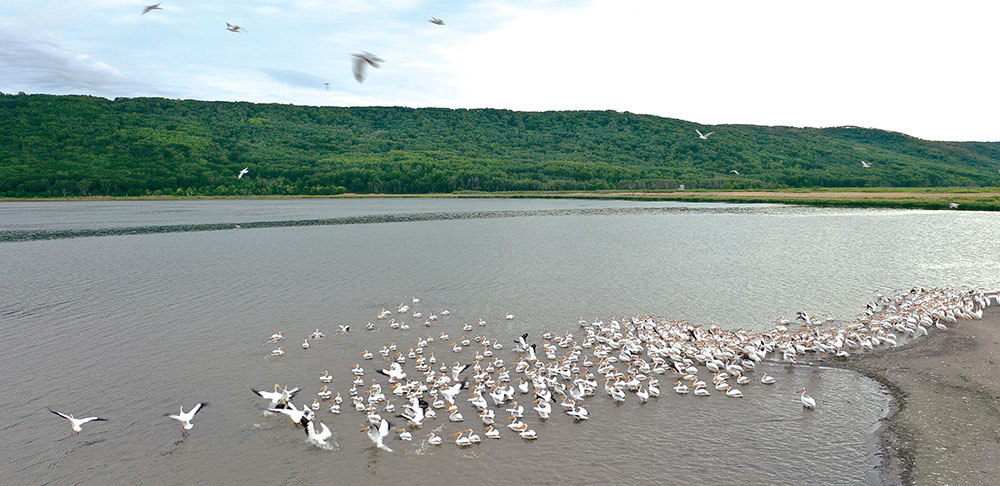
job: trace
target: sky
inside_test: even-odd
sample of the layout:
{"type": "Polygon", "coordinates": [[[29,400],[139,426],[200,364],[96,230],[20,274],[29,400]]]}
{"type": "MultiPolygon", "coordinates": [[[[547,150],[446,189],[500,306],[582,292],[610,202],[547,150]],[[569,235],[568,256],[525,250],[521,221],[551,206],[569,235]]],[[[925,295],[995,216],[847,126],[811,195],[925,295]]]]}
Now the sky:
{"type": "Polygon", "coordinates": [[[162,0],[159,10],[141,14],[151,0],[0,0],[0,93],[86,94],[110,98],[152,96],[181,99],[240,101],[325,106],[397,106],[529,110],[617,110],[681,119],[703,124],[745,124],[822,127],[850,125],[897,131],[928,140],[1000,141],[1000,28],[1000,1],[793,0],[535,0],[162,0]],[[369,69],[363,84],[351,74],[352,54],[367,51],[385,60],[379,69],[369,69]],[[226,31],[226,22],[241,26],[241,34],[226,31]],[[432,16],[443,19],[445,26],[427,22],[432,16]]]}

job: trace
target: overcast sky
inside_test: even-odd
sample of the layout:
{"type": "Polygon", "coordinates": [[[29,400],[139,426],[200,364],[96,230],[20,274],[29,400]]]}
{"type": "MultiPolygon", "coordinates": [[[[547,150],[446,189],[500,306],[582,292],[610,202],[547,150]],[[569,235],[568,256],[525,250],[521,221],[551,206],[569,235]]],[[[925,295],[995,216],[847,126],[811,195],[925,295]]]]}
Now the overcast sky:
{"type": "Polygon", "coordinates": [[[161,9],[140,15],[148,0],[0,0],[0,92],[11,93],[89,94],[111,98],[141,96],[345,106],[360,105],[469,108],[487,107],[520,110],[619,110],[683,119],[707,125],[729,123],[823,127],[853,125],[898,131],[929,140],[1000,140],[1000,2],[993,1],[635,0],[546,1],[296,0],[162,0],[161,9]],[[356,82],[351,73],[351,54],[365,50],[386,60],[380,69],[370,70],[364,83],[356,82]],[[226,22],[242,26],[244,33],[227,32],[226,22]],[[446,21],[443,27],[426,22],[433,15],[446,21]]]}

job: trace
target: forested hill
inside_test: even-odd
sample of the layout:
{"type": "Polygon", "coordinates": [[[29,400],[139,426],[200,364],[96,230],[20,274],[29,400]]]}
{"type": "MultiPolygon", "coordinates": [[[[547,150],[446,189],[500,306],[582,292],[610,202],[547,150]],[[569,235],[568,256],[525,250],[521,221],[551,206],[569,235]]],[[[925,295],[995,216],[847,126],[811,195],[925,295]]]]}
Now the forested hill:
{"type": "Polygon", "coordinates": [[[825,129],[732,125],[707,126],[674,119],[607,111],[520,112],[490,109],[463,110],[384,107],[340,108],[142,98],[109,100],[90,96],[0,95],[0,197],[179,194],[206,195],[382,193],[524,190],[630,189],[711,188],[1000,186],[1000,143],[932,142],[886,131],[846,127],[825,129]],[[699,139],[694,129],[716,132],[706,140],[699,139]],[[249,166],[247,176],[237,180],[237,172],[249,166]]]}

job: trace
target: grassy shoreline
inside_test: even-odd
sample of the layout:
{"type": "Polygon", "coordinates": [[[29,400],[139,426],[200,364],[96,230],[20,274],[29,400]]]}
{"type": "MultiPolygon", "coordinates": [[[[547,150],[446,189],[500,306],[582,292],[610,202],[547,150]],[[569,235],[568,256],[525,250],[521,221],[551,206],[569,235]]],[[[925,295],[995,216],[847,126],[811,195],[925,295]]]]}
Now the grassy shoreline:
{"type": "Polygon", "coordinates": [[[115,201],[128,200],[247,199],[383,198],[520,198],[591,199],[647,201],[754,203],[788,204],[827,207],[857,207],[944,210],[950,209],[950,203],[959,204],[957,210],[988,211],[1000,211],[1000,188],[908,188],[904,189],[892,188],[824,188],[820,189],[793,189],[778,191],[714,191],[700,190],[678,191],[564,191],[471,192],[416,194],[364,194],[269,196],[156,196],[102,197],[0,198],[1,202],[103,200],[115,201]]]}

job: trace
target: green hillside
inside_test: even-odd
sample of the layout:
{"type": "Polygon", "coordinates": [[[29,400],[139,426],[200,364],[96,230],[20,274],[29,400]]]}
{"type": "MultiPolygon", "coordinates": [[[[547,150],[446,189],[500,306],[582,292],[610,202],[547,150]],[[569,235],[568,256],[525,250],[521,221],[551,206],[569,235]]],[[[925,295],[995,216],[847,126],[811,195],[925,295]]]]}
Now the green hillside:
{"type": "Polygon", "coordinates": [[[925,141],[894,132],[846,127],[824,129],[733,125],[706,126],[680,120],[608,111],[519,112],[489,109],[466,110],[377,107],[340,108],[142,98],[110,100],[84,96],[2,95],[0,99],[0,196],[23,197],[177,195],[236,195],[370,193],[442,193],[466,190],[501,191],[617,189],[671,189],[681,184],[698,189],[739,189],[811,187],[963,187],[1000,186],[1000,142],[966,143],[925,141]],[[694,129],[717,132],[707,140],[699,140],[694,129]],[[237,181],[236,173],[249,166],[249,175],[237,181]],[[861,168],[861,159],[871,162],[872,168],[861,168]]]}

